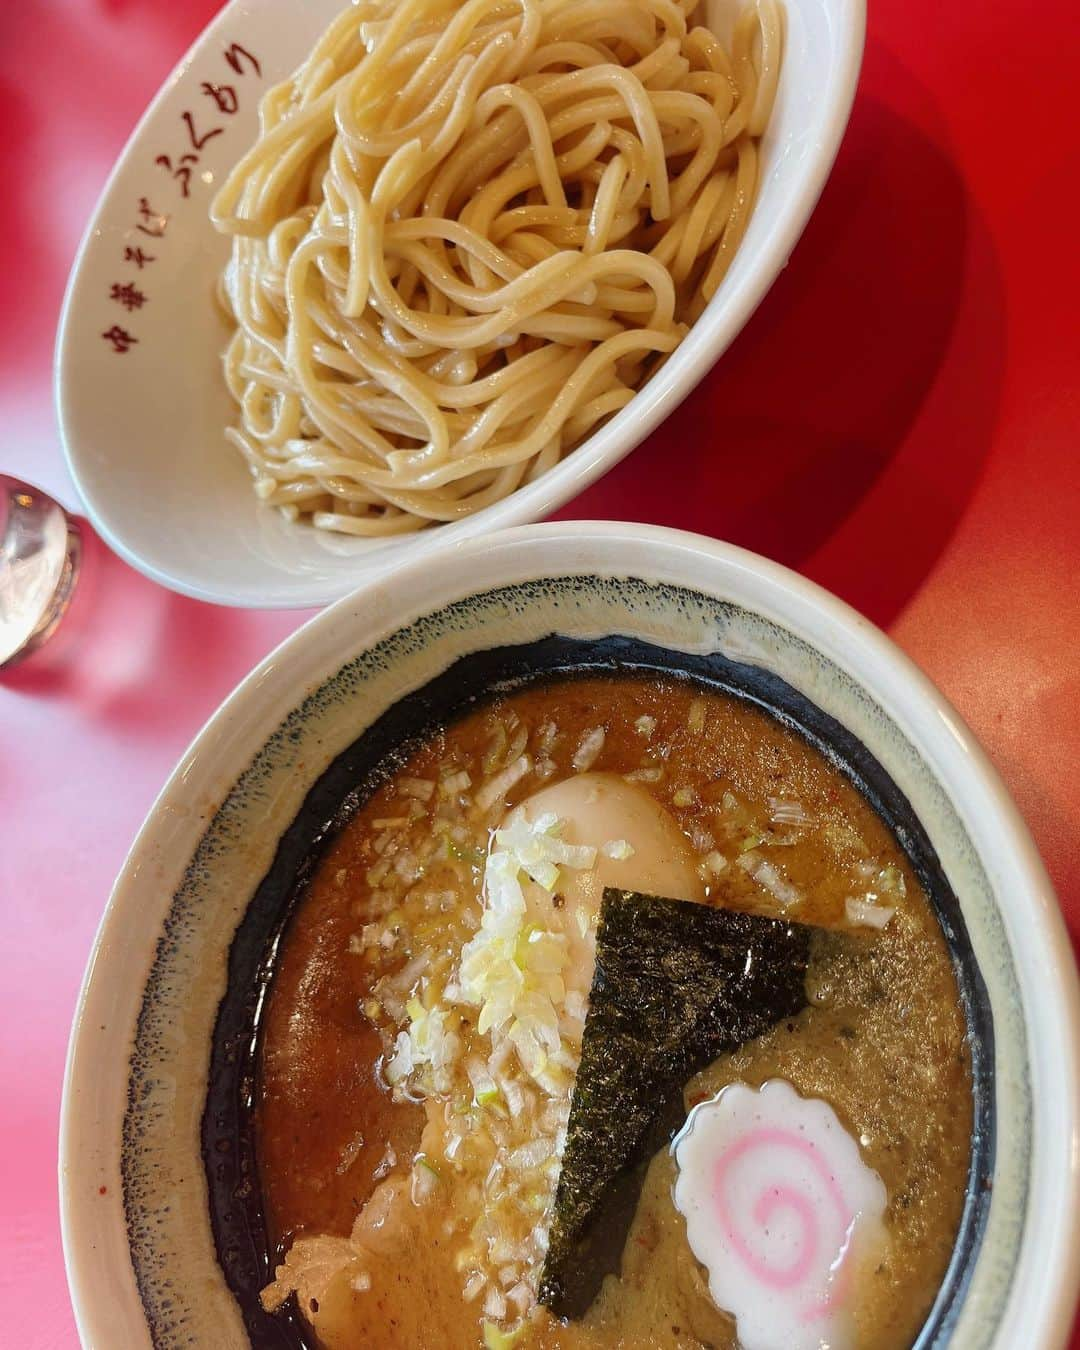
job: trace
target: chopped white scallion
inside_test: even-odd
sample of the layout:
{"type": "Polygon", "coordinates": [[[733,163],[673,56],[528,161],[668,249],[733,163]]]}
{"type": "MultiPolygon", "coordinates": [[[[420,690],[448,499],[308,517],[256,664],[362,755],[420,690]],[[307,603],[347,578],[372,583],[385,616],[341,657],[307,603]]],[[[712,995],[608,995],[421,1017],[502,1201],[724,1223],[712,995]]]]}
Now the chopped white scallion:
{"type": "Polygon", "coordinates": [[[599,756],[603,748],[606,736],[604,727],[598,727],[589,732],[584,736],[576,749],[572,758],[572,764],[574,769],[579,772],[584,772],[591,768],[599,756]]]}
{"type": "Polygon", "coordinates": [[[692,822],[690,831],[691,843],[695,853],[703,855],[711,851],[715,846],[715,839],[712,833],[696,822],[692,822]]]}
{"type": "Polygon", "coordinates": [[[482,811],[486,811],[508,794],[532,769],[531,757],[523,754],[493,778],[487,781],[476,793],[475,800],[477,807],[482,811]]]}
{"type": "Polygon", "coordinates": [[[632,845],[625,838],[606,842],[602,848],[603,854],[610,859],[618,861],[624,861],[633,857],[635,851],[632,845]]]}
{"type": "Polygon", "coordinates": [[[524,1112],[527,1100],[524,1089],[514,1076],[508,1074],[500,1075],[499,1085],[512,1119],[517,1120],[524,1112]]]}
{"type": "Polygon", "coordinates": [[[414,1205],[423,1205],[432,1198],[439,1184],[439,1177],[437,1171],[423,1159],[418,1159],[413,1168],[411,1179],[411,1198],[414,1205]]]}
{"type": "Polygon", "coordinates": [[[660,766],[650,766],[631,771],[623,775],[628,782],[646,782],[655,783],[661,781],[664,775],[664,769],[660,766]]]}
{"type": "Polygon", "coordinates": [[[524,724],[520,724],[514,731],[509,743],[509,747],[505,753],[504,762],[508,764],[518,759],[525,751],[528,741],[528,729],[524,724]]]}
{"type": "Polygon", "coordinates": [[[642,715],[636,719],[634,726],[637,733],[646,739],[650,739],[656,730],[657,720],[655,717],[648,715],[642,715]]]}
{"type": "Polygon", "coordinates": [[[405,1079],[412,1070],[413,1064],[410,1038],[408,1033],[404,1031],[399,1033],[396,1039],[394,1053],[390,1060],[386,1062],[384,1072],[386,1080],[391,1086],[395,1086],[405,1079]]]}
{"type": "Polygon", "coordinates": [[[530,822],[520,814],[496,832],[493,847],[486,860],[484,878],[484,910],[479,931],[463,948],[457,982],[463,1000],[481,1008],[477,1026],[480,1035],[503,1030],[525,1071],[547,1091],[556,1090],[560,1081],[548,1062],[561,1048],[559,1014],[566,993],[562,973],[567,959],[565,934],[525,925],[526,906],[522,880],[528,877],[551,892],[558,881],[559,867],[587,868],[595,865],[596,848],[570,845],[560,838],[563,822],[551,812],[530,822]]]}
{"type": "Polygon", "coordinates": [[[465,1302],[471,1302],[475,1300],[482,1291],[486,1282],[485,1276],[479,1272],[474,1272],[466,1282],[462,1292],[462,1295],[465,1302]]]}
{"type": "Polygon", "coordinates": [[[432,1085],[436,1091],[443,1092],[449,1090],[450,1071],[461,1049],[460,1037],[446,1026],[447,1012],[442,1009],[427,1010],[417,997],[409,998],[405,1007],[409,1020],[408,1030],[399,1032],[395,1042],[394,1053],[385,1066],[384,1072],[387,1082],[393,1087],[397,1086],[418,1069],[430,1065],[432,1085]]]}
{"type": "Polygon", "coordinates": [[[535,1303],[535,1296],[529,1285],[523,1281],[519,1281],[506,1295],[508,1302],[514,1305],[518,1312],[523,1316],[528,1313],[535,1303]]]}
{"type": "Polygon", "coordinates": [[[703,861],[703,865],[707,872],[714,876],[720,875],[728,866],[728,861],[724,855],[717,850],[713,850],[704,857],[703,861]]]}
{"type": "Polygon", "coordinates": [[[486,1292],[483,1308],[486,1316],[496,1320],[502,1319],[506,1312],[506,1303],[504,1295],[492,1284],[486,1292]]]}
{"type": "Polygon", "coordinates": [[[465,791],[471,786],[471,777],[467,771],[462,770],[442,778],[439,787],[440,795],[448,798],[452,798],[465,791]]]}
{"type": "Polygon", "coordinates": [[[493,1042],[493,1052],[489,1059],[489,1067],[493,1075],[501,1075],[510,1063],[513,1056],[513,1047],[511,1042],[504,1038],[493,1042]]]}
{"type": "Polygon", "coordinates": [[[849,923],[881,930],[890,922],[895,912],[894,907],[882,906],[866,900],[850,897],[845,902],[846,917],[849,923]]]}
{"type": "Polygon", "coordinates": [[[782,877],[777,868],[752,849],[741,854],[737,860],[738,866],[750,875],[755,882],[766,890],[782,905],[789,906],[796,903],[802,899],[802,891],[782,877]]]}
{"type": "Polygon", "coordinates": [[[906,896],[906,884],[902,872],[895,864],[889,864],[877,874],[876,883],[880,891],[886,894],[902,897],[906,896]]]}
{"type": "Polygon", "coordinates": [[[770,810],[770,819],[772,823],[779,824],[803,826],[813,823],[813,817],[800,801],[774,797],[770,797],[768,801],[770,810]]]}
{"type": "Polygon", "coordinates": [[[514,1172],[520,1172],[534,1169],[554,1154],[554,1143],[553,1139],[540,1137],[525,1144],[512,1151],[507,1159],[507,1167],[514,1172]]]}
{"type": "Polygon", "coordinates": [[[521,1020],[514,1020],[507,1035],[514,1045],[523,1068],[530,1076],[539,1081],[548,1066],[549,1056],[542,1044],[536,1028],[521,1020]]]}

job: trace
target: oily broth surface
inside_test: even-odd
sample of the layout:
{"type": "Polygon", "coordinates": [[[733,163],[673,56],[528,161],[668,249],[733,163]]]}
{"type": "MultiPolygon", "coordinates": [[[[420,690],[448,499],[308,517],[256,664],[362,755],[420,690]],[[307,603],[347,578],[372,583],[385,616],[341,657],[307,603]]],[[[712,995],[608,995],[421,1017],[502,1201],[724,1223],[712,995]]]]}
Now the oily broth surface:
{"type": "MultiPolygon", "coordinates": [[[[572,756],[586,734],[601,725],[607,734],[593,770],[633,774],[674,816],[702,856],[719,851],[732,863],[709,881],[709,903],[846,930],[845,900],[867,892],[869,866],[898,868],[907,893],[887,897],[897,913],[881,933],[860,930],[811,972],[807,987],[815,1001],[799,1017],[718,1061],[687,1086],[687,1105],[738,1079],[756,1085],[777,1075],[832,1105],[888,1188],[890,1249],[860,1295],[858,1345],[883,1350],[910,1345],[929,1309],[949,1259],[963,1204],[972,1125],[971,1070],[948,951],[924,894],[891,834],[850,784],[801,738],[742,701],[669,679],[593,677],[547,684],[502,697],[432,737],[363,807],[329,846],[288,931],[276,971],[265,1022],[257,1130],[262,1188],[274,1241],[283,1249],[299,1234],[347,1234],[381,1174],[407,1172],[420,1143],[423,1108],[395,1102],[375,1078],[380,1036],[360,1012],[379,976],[406,963],[410,949],[358,952],[357,934],[372,917],[372,878],[389,826],[419,840],[431,834],[430,808],[401,792],[402,781],[438,779],[451,763],[481,782],[496,723],[515,713],[531,738],[545,741],[534,772],[510,790],[509,805],[574,772],[572,756]],[[786,910],[735,861],[750,847],[767,859],[804,897],[786,910]],[[795,827],[771,824],[769,798],[801,802],[813,824],[795,827]]],[[[622,1280],[609,1279],[586,1319],[566,1327],[543,1313],[519,1343],[546,1346],[735,1346],[733,1323],[713,1307],[670,1198],[674,1166],[666,1153],[654,1159],[624,1255],[622,1280]]],[[[332,1282],[313,1321],[326,1346],[417,1346],[436,1324],[441,1346],[471,1348],[480,1342],[481,1307],[461,1300],[451,1197],[441,1204],[411,1207],[400,1250],[364,1293],[352,1290],[348,1270],[332,1282]]],[[[382,905],[399,903],[408,943],[440,949],[449,962],[470,934],[462,916],[479,912],[480,866],[487,833],[479,827],[447,857],[428,862],[420,882],[392,870],[377,885],[382,905]],[[453,893],[466,901],[444,909],[432,899],[453,893]]]]}

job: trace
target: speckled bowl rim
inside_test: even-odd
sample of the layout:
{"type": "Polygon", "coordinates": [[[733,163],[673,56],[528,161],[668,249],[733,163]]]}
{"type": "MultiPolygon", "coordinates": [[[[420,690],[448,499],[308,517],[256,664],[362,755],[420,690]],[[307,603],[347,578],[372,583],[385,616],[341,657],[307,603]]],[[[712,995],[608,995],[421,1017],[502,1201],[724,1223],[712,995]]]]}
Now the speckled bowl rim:
{"type": "MultiPolygon", "coordinates": [[[[308,720],[322,690],[379,645],[467,596],[491,597],[510,584],[554,577],[634,578],[655,589],[687,588],[705,609],[674,622],[683,649],[710,643],[727,652],[720,612],[730,604],[807,654],[802,691],[836,716],[828,701],[845,684],[843,723],[878,754],[878,739],[892,737],[926,780],[916,807],[935,843],[950,831],[949,865],[967,869],[960,897],[994,1004],[995,1029],[1006,1033],[997,1097],[1007,1125],[988,1231],[961,1307],[954,1344],[966,1346],[1063,1345],[1068,1335],[1080,1271],[1073,1257],[1080,1224],[1080,1117],[1078,1003],[1075,965],[1053,893],[1026,829],[974,739],[943,698],[882,634],[834,598],[785,569],[732,547],[673,531],[619,524],[564,524],[522,528],[446,551],[435,575],[427,564],[406,565],[342,601],[301,629],[251,674],[205,728],[164,790],[132,850],[99,932],[72,1033],[61,1132],[61,1204],[66,1259],[77,1319],[85,1345],[134,1344],[142,1316],[129,1251],[160,1240],[155,1224],[171,1198],[192,1217],[205,1191],[161,1173],[171,1187],[123,1214],[116,1115],[138,1110],[138,1096],[168,1088],[169,1047],[162,1048],[160,1082],[148,1086],[128,1077],[126,1047],[148,1011],[140,1008],[149,958],[176,937],[179,893],[213,879],[214,867],[201,846],[214,832],[240,855],[236,793],[254,759],[273,742],[311,747],[308,720]]],[[[726,636],[739,658],[769,665],[768,640],[757,643],[736,625],[726,636]]],[[[202,1344],[192,1318],[170,1314],[172,1331],[155,1344],[202,1344]]],[[[643,618],[615,606],[595,631],[642,632],[643,618]]],[[[157,1129],[185,1133],[183,1093],[171,1105],[178,1123],[158,1112],[157,1129]]],[[[266,861],[244,856],[256,884],[266,861]]],[[[878,755],[905,791],[904,773],[878,755]]],[[[320,767],[308,764],[299,777],[309,783],[320,767]]],[[[588,633],[580,619],[562,632],[588,633]]],[[[170,1307],[184,1290],[168,1286],[170,1307]]],[[[425,675],[410,667],[409,688],[425,675]]]]}

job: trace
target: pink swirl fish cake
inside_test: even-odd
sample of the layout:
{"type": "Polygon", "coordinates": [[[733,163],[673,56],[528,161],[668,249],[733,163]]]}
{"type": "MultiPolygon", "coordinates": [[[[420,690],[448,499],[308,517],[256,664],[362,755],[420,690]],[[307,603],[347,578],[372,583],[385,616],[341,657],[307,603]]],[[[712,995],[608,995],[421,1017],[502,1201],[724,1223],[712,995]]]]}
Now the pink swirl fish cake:
{"type": "Polygon", "coordinates": [[[825,1101],[802,1099],[787,1081],[771,1080],[757,1090],[735,1083],[694,1109],[673,1145],[678,1169],[673,1201],[685,1218],[690,1249],[707,1269],[710,1293],[717,1306],[735,1316],[740,1344],[747,1350],[848,1350],[856,1344],[855,1319],[859,1293],[858,1271],[877,1259],[887,1241],[883,1218],[888,1196],[879,1175],[863,1162],[858,1145],[825,1101]]]}

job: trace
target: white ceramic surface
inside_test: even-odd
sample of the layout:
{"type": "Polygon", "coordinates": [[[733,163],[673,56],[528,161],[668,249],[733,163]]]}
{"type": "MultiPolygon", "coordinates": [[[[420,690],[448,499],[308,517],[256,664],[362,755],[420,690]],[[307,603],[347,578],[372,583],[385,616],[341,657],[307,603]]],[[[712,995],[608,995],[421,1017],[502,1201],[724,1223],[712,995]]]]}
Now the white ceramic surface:
{"type": "MultiPolygon", "coordinates": [[[[865,19],[864,0],[785,0],[786,46],[776,108],[762,147],[760,195],[745,238],[717,295],[683,344],[639,396],[576,451],[536,482],[466,520],[388,542],[349,539],[291,525],[255,500],[247,470],[222,435],[233,414],[218,361],[227,333],[211,296],[229,244],[210,227],[206,209],[222,177],[255,135],[258,95],[289,72],[343,0],[232,0],[170,77],[127,145],[98,206],[73,270],[58,336],[56,375],[59,421],[69,467],[95,527],[126,560],[166,586],[198,598],[239,606],[304,607],[332,602],[387,566],[493,529],[540,519],[573,497],[632,450],[687,395],[731,342],[787,262],[824,185],[848,119],[862,54],[865,19]],[[203,85],[231,87],[239,101],[236,113],[221,113],[203,85]],[[174,172],[190,171],[188,195],[157,158],[165,154],[174,172]],[[261,75],[234,49],[234,70],[225,56],[235,42],[258,60],[261,75]],[[140,266],[126,251],[138,249],[155,259],[140,266]],[[129,284],[147,298],[142,303],[122,288],[129,284]],[[198,163],[180,164],[183,154],[197,155],[198,163]]],[[[711,26],[725,31],[742,0],[707,0],[711,26]]]]}
{"type": "Polygon", "coordinates": [[[261,664],[224,704],[177,767],[134,845],[100,928],[73,1030],[62,1120],[60,1180],[65,1251],[78,1324],[86,1346],[138,1348],[151,1344],[131,1258],[136,1253],[146,1306],[155,1309],[156,1345],[243,1346],[243,1328],[214,1257],[199,1148],[199,1127],[210,1040],[231,937],[288,823],[322,769],[386,709],[466,654],[558,633],[582,639],[620,633],[687,653],[714,653],[773,672],[838,722],[871,752],[914,808],[955,891],[992,1013],[995,1152],[985,1228],[972,1272],[950,1312],[951,1350],[1052,1350],[1066,1343],[1080,1275],[1080,1002],[1071,950],[1055,899],[1030,838],[993,769],[953,709],[887,638],[845,606],[792,572],[740,550],[686,534],[629,524],[565,524],[515,529],[450,550],[434,572],[420,561],[380,578],[311,621],[261,664]]]}

